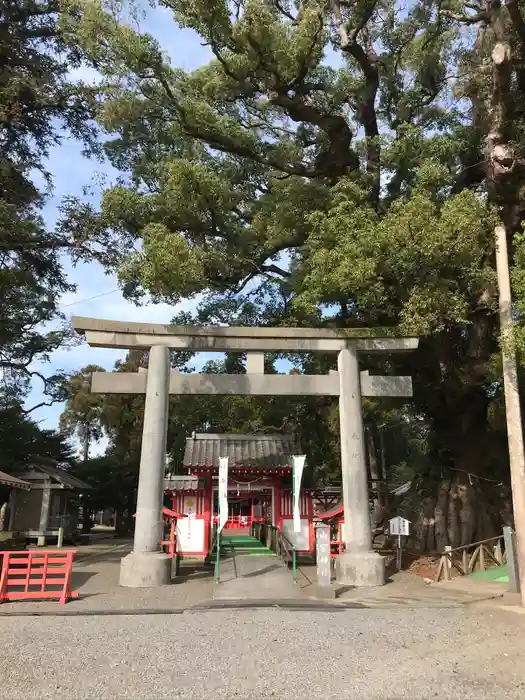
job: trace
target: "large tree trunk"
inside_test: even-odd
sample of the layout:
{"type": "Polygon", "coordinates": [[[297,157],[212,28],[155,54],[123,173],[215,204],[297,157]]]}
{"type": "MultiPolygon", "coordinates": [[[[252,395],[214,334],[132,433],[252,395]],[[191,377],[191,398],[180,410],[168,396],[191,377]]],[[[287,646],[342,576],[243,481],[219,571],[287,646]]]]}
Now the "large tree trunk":
{"type": "Polygon", "coordinates": [[[128,494],[128,498],[126,499],[127,505],[126,512],[125,510],[126,515],[124,523],[125,530],[128,534],[134,532],[135,520],[133,516],[135,512],[136,508],[136,490],[128,494]]]}
{"type": "Polygon", "coordinates": [[[85,464],[89,458],[90,438],[90,428],[88,423],[83,426],[82,445],[82,459],[85,464]]]}
{"type": "Polygon", "coordinates": [[[92,531],[93,523],[91,516],[91,511],[87,503],[84,499],[82,506],[82,531],[84,534],[88,534],[92,531]]]}
{"type": "Polygon", "coordinates": [[[490,456],[493,438],[489,426],[488,409],[492,399],[487,391],[483,367],[497,348],[494,339],[494,319],[486,313],[473,316],[471,326],[460,333],[440,338],[438,342],[428,341],[426,348],[427,361],[425,381],[435,385],[436,390],[429,399],[428,414],[431,420],[433,440],[431,455],[431,467],[422,480],[423,496],[414,510],[414,524],[415,546],[421,551],[442,551],[447,544],[455,547],[500,534],[504,506],[500,484],[494,473],[490,456]],[[435,374],[430,382],[428,375],[429,370],[435,374]]]}
{"type": "Polygon", "coordinates": [[[365,429],[365,436],[367,448],[369,473],[373,497],[373,514],[372,529],[373,537],[383,533],[386,513],[385,502],[383,491],[385,484],[381,480],[380,467],[378,462],[376,444],[372,427],[368,426],[365,429]]]}
{"type": "Polygon", "coordinates": [[[115,512],[115,534],[116,536],[124,534],[123,519],[123,513],[122,509],[116,509],[115,512]]]}
{"type": "MultiPolygon", "coordinates": [[[[465,544],[501,533],[501,525],[512,522],[511,503],[509,481],[506,447],[502,447],[497,466],[487,458],[491,448],[487,409],[491,399],[487,395],[486,364],[499,349],[496,340],[498,333],[497,318],[490,308],[496,308],[497,290],[491,287],[472,307],[471,326],[460,331],[470,339],[466,345],[460,337],[448,345],[442,342],[444,353],[434,356],[435,382],[444,398],[438,412],[434,411],[433,428],[447,450],[436,450],[436,469],[442,472],[442,478],[429,489],[429,497],[419,512],[418,543],[423,548],[432,549],[432,539],[436,549],[442,550],[445,544],[465,544]],[[454,375],[470,385],[462,387],[461,382],[449,381],[454,375]],[[454,417],[458,425],[457,432],[446,417],[454,417]]],[[[522,122],[525,73],[519,52],[525,53],[525,16],[517,0],[508,0],[505,4],[497,2],[487,3],[486,9],[477,16],[478,32],[475,50],[471,58],[473,77],[470,85],[473,105],[473,126],[485,130],[486,146],[483,158],[487,196],[506,228],[511,251],[513,235],[521,228],[524,212],[523,199],[521,193],[525,163],[515,144],[519,142],[518,125],[522,122]]],[[[489,267],[496,268],[493,255],[484,262],[489,267]]],[[[471,26],[472,17],[462,20],[471,26]]]]}

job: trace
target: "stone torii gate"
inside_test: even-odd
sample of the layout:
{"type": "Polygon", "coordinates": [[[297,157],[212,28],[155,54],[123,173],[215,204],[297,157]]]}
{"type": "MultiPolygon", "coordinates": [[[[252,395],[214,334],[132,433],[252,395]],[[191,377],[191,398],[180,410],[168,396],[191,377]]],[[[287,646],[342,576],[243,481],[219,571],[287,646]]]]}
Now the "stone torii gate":
{"type": "Polygon", "coordinates": [[[170,559],[159,550],[160,533],[159,520],[163,496],[169,394],[276,395],[339,395],[342,481],[344,507],[346,550],[336,561],[337,582],[357,586],[383,585],[385,581],[384,559],[373,550],[368,501],[367,469],[362,416],[362,396],[408,397],[412,395],[412,377],[373,376],[359,370],[358,353],[414,351],[418,345],[418,338],[378,337],[376,330],[246,327],[210,327],[131,323],[75,317],[71,321],[76,332],[84,334],[89,345],[95,347],[149,350],[149,368],[136,373],[102,372],[92,374],[92,392],[146,394],[133,552],[121,560],[120,585],[134,587],[162,585],[170,580],[170,559]],[[210,352],[238,351],[247,353],[246,375],[183,374],[170,368],[170,349],[181,351],[210,352]],[[264,353],[273,351],[338,353],[338,370],[325,375],[264,375],[264,353]]]}

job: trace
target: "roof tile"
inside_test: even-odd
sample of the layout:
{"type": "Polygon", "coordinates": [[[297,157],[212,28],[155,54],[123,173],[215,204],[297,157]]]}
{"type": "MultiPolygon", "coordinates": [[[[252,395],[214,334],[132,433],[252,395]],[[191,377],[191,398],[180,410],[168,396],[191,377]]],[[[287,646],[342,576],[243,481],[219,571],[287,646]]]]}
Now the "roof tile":
{"type": "Polygon", "coordinates": [[[187,439],[183,463],[185,467],[218,467],[219,458],[228,456],[230,461],[230,467],[249,467],[281,469],[291,465],[291,456],[302,454],[301,446],[295,437],[290,435],[238,434],[213,434],[199,433],[187,439]]]}

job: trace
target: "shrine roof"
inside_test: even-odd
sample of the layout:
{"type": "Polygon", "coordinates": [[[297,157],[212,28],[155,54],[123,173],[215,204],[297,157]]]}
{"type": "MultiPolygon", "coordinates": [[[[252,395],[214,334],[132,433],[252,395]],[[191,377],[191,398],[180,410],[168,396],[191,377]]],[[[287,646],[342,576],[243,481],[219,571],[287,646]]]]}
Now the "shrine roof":
{"type": "Polygon", "coordinates": [[[8,486],[8,487],[23,490],[30,490],[32,485],[28,482],[24,481],[2,471],[0,471],[0,484],[8,486]]]}
{"type": "Polygon", "coordinates": [[[302,455],[301,445],[293,435],[235,434],[216,434],[198,433],[187,439],[183,463],[188,469],[213,468],[218,468],[220,457],[229,457],[229,468],[256,469],[272,469],[279,470],[291,468],[292,455],[302,455]]]}
{"type": "Polygon", "coordinates": [[[342,497],[336,504],[329,506],[327,510],[323,511],[317,511],[315,515],[316,519],[321,520],[329,520],[335,517],[342,515],[344,512],[344,505],[342,497]]]}
{"type": "Polygon", "coordinates": [[[16,473],[17,478],[31,483],[49,478],[53,482],[57,482],[64,489],[81,491],[92,490],[91,486],[70,473],[65,467],[55,460],[45,457],[40,456],[32,458],[18,469],[16,473]]]}

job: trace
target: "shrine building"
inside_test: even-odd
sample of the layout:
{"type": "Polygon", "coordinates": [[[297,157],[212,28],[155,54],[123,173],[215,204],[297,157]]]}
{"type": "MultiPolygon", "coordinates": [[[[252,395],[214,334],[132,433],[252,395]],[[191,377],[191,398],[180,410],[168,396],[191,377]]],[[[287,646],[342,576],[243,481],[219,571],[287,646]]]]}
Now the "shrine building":
{"type": "Polygon", "coordinates": [[[300,514],[301,532],[293,534],[292,477],[292,457],[303,453],[295,437],[289,435],[235,434],[222,434],[194,433],[186,442],[183,465],[187,475],[168,475],[165,480],[165,501],[174,511],[189,516],[177,521],[178,548],[181,555],[206,559],[210,554],[213,542],[213,529],[218,517],[218,476],[219,458],[228,456],[228,493],[229,517],[225,527],[233,534],[251,533],[252,522],[267,521],[296,543],[298,555],[312,554],[315,545],[313,497],[316,491],[300,488],[300,514]]]}

